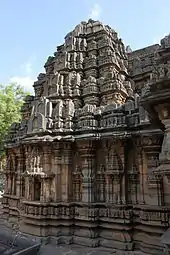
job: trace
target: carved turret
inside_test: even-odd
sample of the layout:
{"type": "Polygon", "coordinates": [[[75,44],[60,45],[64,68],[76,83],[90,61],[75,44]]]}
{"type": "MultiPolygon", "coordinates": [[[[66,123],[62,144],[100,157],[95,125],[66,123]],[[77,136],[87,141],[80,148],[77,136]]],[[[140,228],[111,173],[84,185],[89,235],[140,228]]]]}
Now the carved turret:
{"type": "Polygon", "coordinates": [[[29,135],[37,133],[50,132],[50,133],[74,131],[78,129],[83,130],[87,127],[92,130],[100,127],[101,112],[103,112],[103,108],[113,104],[117,104],[116,108],[125,103],[127,98],[133,97],[133,91],[128,77],[127,66],[127,58],[124,45],[121,39],[119,39],[117,33],[107,26],[98,21],[89,20],[88,22],[83,22],[76,26],[74,30],[66,35],[64,44],[58,46],[54,56],[50,56],[44,65],[46,73],[40,73],[34,84],[35,97],[31,104],[32,111],[27,120],[28,124],[27,131],[29,135]]]}
{"type": "MultiPolygon", "coordinates": [[[[71,32],[66,35],[64,43],[58,46],[53,56],[49,57],[45,65],[45,73],[40,74],[34,84],[35,96],[28,96],[21,110],[22,116],[22,123],[15,123],[11,126],[6,142],[7,147],[6,190],[3,198],[4,214],[8,220],[17,222],[19,231],[30,234],[50,240],[58,245],[65,244],[80,244],[93,247],[102,246],[107,249],[107,253],[115,253],[128,254],[133,251],[137,253],[141,251],[145,254],[164,254],[164,248],[160,241],[160,237],[169,226],[170,202],[169,186],[170,178],[170,57],[170,35],[161,40],[161,45],[155,45],[136,51],[126,50],[122,41],[114,30],[98,21],[91,20],[87,22],[82,22],[71,32]]],[[[169,243],[168,234],[165,243],[169,243]]]]}

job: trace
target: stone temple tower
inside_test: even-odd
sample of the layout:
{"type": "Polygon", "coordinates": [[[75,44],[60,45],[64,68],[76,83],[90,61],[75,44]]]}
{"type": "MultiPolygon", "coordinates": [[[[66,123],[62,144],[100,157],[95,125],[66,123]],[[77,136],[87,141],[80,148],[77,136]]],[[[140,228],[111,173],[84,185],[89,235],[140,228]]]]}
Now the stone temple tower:
{"type": "Polygon", "coordinates": [[[160,126],[152,122],[147,111],[140,102],[140,98],[148,88],[148,83],[153,71],[153,63],[160,45],[154,45],[138,51],[126,53],[124,45],[122,41],[114,30],[98,21],[89,20],[88,22],[82,22],[71,32],[66,35],[64,44],[57,47],[57,51],[45,63],[45,73],[41,73],[34,84],[35,96],[28,96],[22,110],[22,121],[12,125],[6,141],[7,154],[6,181],[6,188],[3,200],[3,213],[7,220],[17,223],[20,231],[53,241],[58,244],[65,243],[70,244],[74,243],[93,247],[101,246],[113,249],[126,251],[139,250],[152,254],[163,251],[163,247],[160,237],[168,227],[166,219],[166,212],[159,208],[168,204],[168,198],[164,199],[163,182],[163,177],[157,178],[154,174],[159,164],[159,157],[163,136],[163,132],[160,126]],[[164,218],[164,222],[160,221],[164,218]]]}

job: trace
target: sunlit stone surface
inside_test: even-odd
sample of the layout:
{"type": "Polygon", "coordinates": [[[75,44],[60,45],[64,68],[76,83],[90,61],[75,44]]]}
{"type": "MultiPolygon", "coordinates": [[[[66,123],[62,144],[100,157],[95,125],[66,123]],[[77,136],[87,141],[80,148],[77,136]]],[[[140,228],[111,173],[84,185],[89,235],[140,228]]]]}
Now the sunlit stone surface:
{"type": "Polygon", "coordinates": [[[34,85],[35,95],[27,97],[26,102],[22,109],[22,123],[14,123],[11,128],[6,142],[7,152],[6,180],[5,191],[3,198],[3,215],[7,220],[9,224],[14,224],[21,233],[25,233],[32,238],[40,238],[43,242],[52,243],[41,248],[42,254],[49,253],[57,246],[57,254],[96,254],[104,252],[122,254],[167,254],[169,250],[169,221],[170,189],[169,185],[170,167],[170,144],[170,91],[169,87],[170,73],[170,36],[164,37],[159,45],[154,45],[135,51],[131,51],[130,47],[125,48],[122,41],[114,30],[98,21],[89,20],[88,22],[82,22],[71,32],[66,35],[63,45],[58,46],[53,56],[49,57],[45,65],[45,73],[40,73],[34,85]],[[81,251],[77,251],[81,246],[85,246],[81,251]]]}

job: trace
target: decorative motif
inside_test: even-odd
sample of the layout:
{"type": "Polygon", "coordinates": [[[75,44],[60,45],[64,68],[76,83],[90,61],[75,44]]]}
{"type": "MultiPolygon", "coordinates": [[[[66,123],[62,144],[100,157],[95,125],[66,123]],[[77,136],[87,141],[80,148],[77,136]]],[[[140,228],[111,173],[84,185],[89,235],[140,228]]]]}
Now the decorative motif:
{"type": "Polygon", "coordinates": [[[76,165],[75,171],[73,173],[73,186],[74,198],[76,202],[80,202],[82,199],[82,176],[83,178],[82,172],[80,166],[78,166],[76,165]]]}
{"type": "Polygon", "coordinates": [[[7,183],[3,201],[4,212],[9,219],[20,217],[24,233],[34,225],[36,232],[45,237],[55,232],[51,225],[55,226],[58,243],[67,239],[82,242],[89,241],[91,246],[98,244],[112,248],[119,247],[123,250],[129,251],[137,247],[145,253],[159,254],[162,248],[158,243],[158,236],[168,225],[169,201],[167,177],[170,181],[169,125],[169,89],[170,67],[169,53],[170,40],[169,36],[163,39],[160,45],[155,45],[139,50],[126,53],[124,45],[122,41],[114,30],[98,21],[89,20],[78,25],[73,31],[66,35],[64,43],[57,47],[57,51],[45,62],[45,73],[41,73],[34,84],[35,96],[28,96],[22,110],[22,118],[21,123],[14,123],[11,127],[5,144],[8,156],[6,174],[7,183]],[[146,226],[154,230],[151,236],[151,246],[146,236],[146,226]],[[133,225],[140,225],[140,234],[133,230],[133,225]],[[160,131],[160,121],[161,121],[166,131],[160,131]],[[158,157],[162,145],[162,152],[158,157]],[[152,120],[157,118],[157,122],[152,120]]]}
{"type": "Polygon", "coordinates": [[[28,157],[28,164],[27,173],[35,174],[39,174],[43,172],[43,156],[42,151],[37,147],[35,147],[31,150],[30,151],[28,157]]]}
{"type": "Polygon", "coordinates": [[[100,164],[100,167],[96,174],[96,196],[97,196],[96,198],[98,202],[105,202],[106,200],[106,192],[105,188],[106,184],[105,166],[102,164],[100,164]]]}

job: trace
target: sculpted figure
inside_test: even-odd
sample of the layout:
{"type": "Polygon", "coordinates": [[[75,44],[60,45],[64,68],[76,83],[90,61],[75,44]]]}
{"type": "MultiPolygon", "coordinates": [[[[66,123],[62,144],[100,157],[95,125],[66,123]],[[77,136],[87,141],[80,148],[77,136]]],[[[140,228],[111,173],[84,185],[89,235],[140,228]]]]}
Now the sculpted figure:
{"type": "Polygon", "coordinates": [[[53,128],[53,120],[51,118],[47,118],[47,129],[49,129],[53,128]]]}
{"type": "Polygon", "coordinates": [[[96,83],[96,78],[92,76],[89,76],[87,80],[88,85],[89,84],[94,83],[96,83]]]}
{"type": "Polygon", "coordinates": [[[166,75],[169,79],[170,77],[170,61],[167,61],[166,70],[166,75]]]}
{"type": "Polygon", "coordinates": [[[34,172],[34,159],[33,154],[30,158],[30,165],[29,163],[30,167],[30,172],[34,172]]]}
{"type": "Polygon", "coordinates": [[[49,77],[48,82],[48,86],[52,86],[54,77],[54,74],[50,74],[49,77]]]}
{"type": "Polygon", "coordinates": [[[55,75],[53,74],[50,75],[48,82],[48,95],[52,95],[52,94],[56,93],[57,89],[58,79],[58,71],[55,75]]]}
{"type": "Polygon", "coordinates": [[[150,76],[150,80],[153,82],[157,81],[159,78],[159,73],[158,68],[154,65],[153,64],[153,69],[151,75],[150,76]]]}
{"type": "Polygon", "coordinates": [[[159,78],[164,78],[165,76],[165,70],[164,65],[160,65],[159,70],[158,68],[159,72],[159,78]]]}
{"type": "Polygon", "coordinates": [[[36,159],[35,158],[36,162],[36,169],[35,169],[37,173],[41,172],[42,170],[42,155],[39,154],[39,152],[37,152],[36,159]]]}
{"type": "Polygon", "coordinates": [[[59,77],[59,82],[57,94],[59,94],[63,96],[64,95],[64,91],[63,87],[64,83],[64,77],[65,76],[61,75],[59,77]]]}
{"type": "Polygon", "coordinates": [[[61,73],[57,72],[56,71],[54,79],[54,83],[52,84],[55,84],[58,88],[59,82],[59,80],[60,74],[61,73]]]}
{"type": "Polygon", "coordinates": [[[37,97],[41,97],[41,96],[43,92],[43,87],[38,87],[34,89],[35,91],[35,96],[37,97]]]}
{"type": "Polygon", "coordinates": [[[53,95],[62,95],[63,97],[64,93],[63,87],[64,81],[64,76],[62,75],[58,72],[57,73],[56,71],[55,76],[51,77],[51,83],[50,81],[51,86],[50,93],[51,91],[53,95]]]}
{"type": "Polygon", "coordinates": [[[79,53],[77,53],[76,62],[76,64],[77,68],[82,69],[83,68],[82,63],[83,65],[83,53],[81,52],[79,53]]]}
{"type": "Polygon", "coordinates": [[[101,89],[104,83],[104,77],[100,77],[98,80],[98,83],[100,87],[101,89]]]}
{"type": "Polygon", "coordinates": [[[76,84],[80,86],[81,81],[81,77],[79,73],[76,73],[76,84]]]}
{"type": "Polygon", "coordinates": [[[141,96],[144,96],[150,92],[150,84],[148,81],[143,88],[141,90],[141,96]]]}
{"type": "Polygon", "coordinates": [[[85,51],[87,46],[87,44],[86,39],[81,39],[80,45],[80,49],[81,51],[85,51]]]}
{"type": "Polygon", "coordinates": [[[63,101],[62,100],[58,100],[57,109],[58,117],[60,117],[61,119],[62,115],[63,105],[63,101]]]}
{"type": "Polygon", "coordinates": [[[64,105],[62,100],[60,98],[57,102],[57,104],[53,110],[52,116],[53,116],[55,124],[54,123],[55,128],[62,128],[63,126],[63,109],[64,105]]]}
{"type": "Polygon", "coordinates": [[[76,62],[77,53],[75,52],[73,53],[71,53],[70,56],[70,68],[75,68],[76,62]]]}
{"type": "Polygon", "coordinates": [[[80,39],[79,38],[75,38],[75,45],[74,43],[75,47],[75,50],[79,50],[80,48],[80,39]]]}
{"type": "Polygon", "coordinates": [[[72,119],[74,115],[75,111],[75,109],[73,101],[71,99],[67,99],[66,102],[66,128],[71,129],[72,127],[72,119]]]}
{"type": "Polygon", "coordinates": [[[45,106],[46,108],[45,103],[45,97],[41,97],[38,102],[39,103],[34,104],[32,107],[31,113],[31,117],[33,117],[37,115],[37,113],[39,113],[43,115],[45,115],[45,106]]]}
{"type": "Polygon", "coordinates": [[[73,95],[80,95],[80,88],[81,78],[80,74],[76,72],[72,72],[69,76],[69,84],[71,89],[72,87],[73,95]]]}
{"type": "Polygon", "coordinates": [[[78,55],[77,53],[77,63],[78,61],[81,65],[83,62],[83,53],[81,51],[78,55]]]}
{"type": "Polygon", "coordinates": [[[45,115],[45,101],[44,97],[41,97],[40,100],[39,104],[37,106],[37,113],[42,113],[40,114],[45,115]]]}
{"type": "Polygon", "coordinates": [[[121,38],[120,40],[119,38],[119,44],[118,45],[119,51],[122,57],[125,58],[126,56],[125,48],[123,43],[121,38]]]}
{"type": "Polygon", "coordinates": [[[90,49],[97,49],[97,44],[95,40],[93,40],[90,45],[90,49]]]}
{"type": "Polygon", "coordinates": [[[165,48],[166,48],[170,47],[170,35],[166,36],[163,40],[164,40],[164,44],[165,48]]]}

